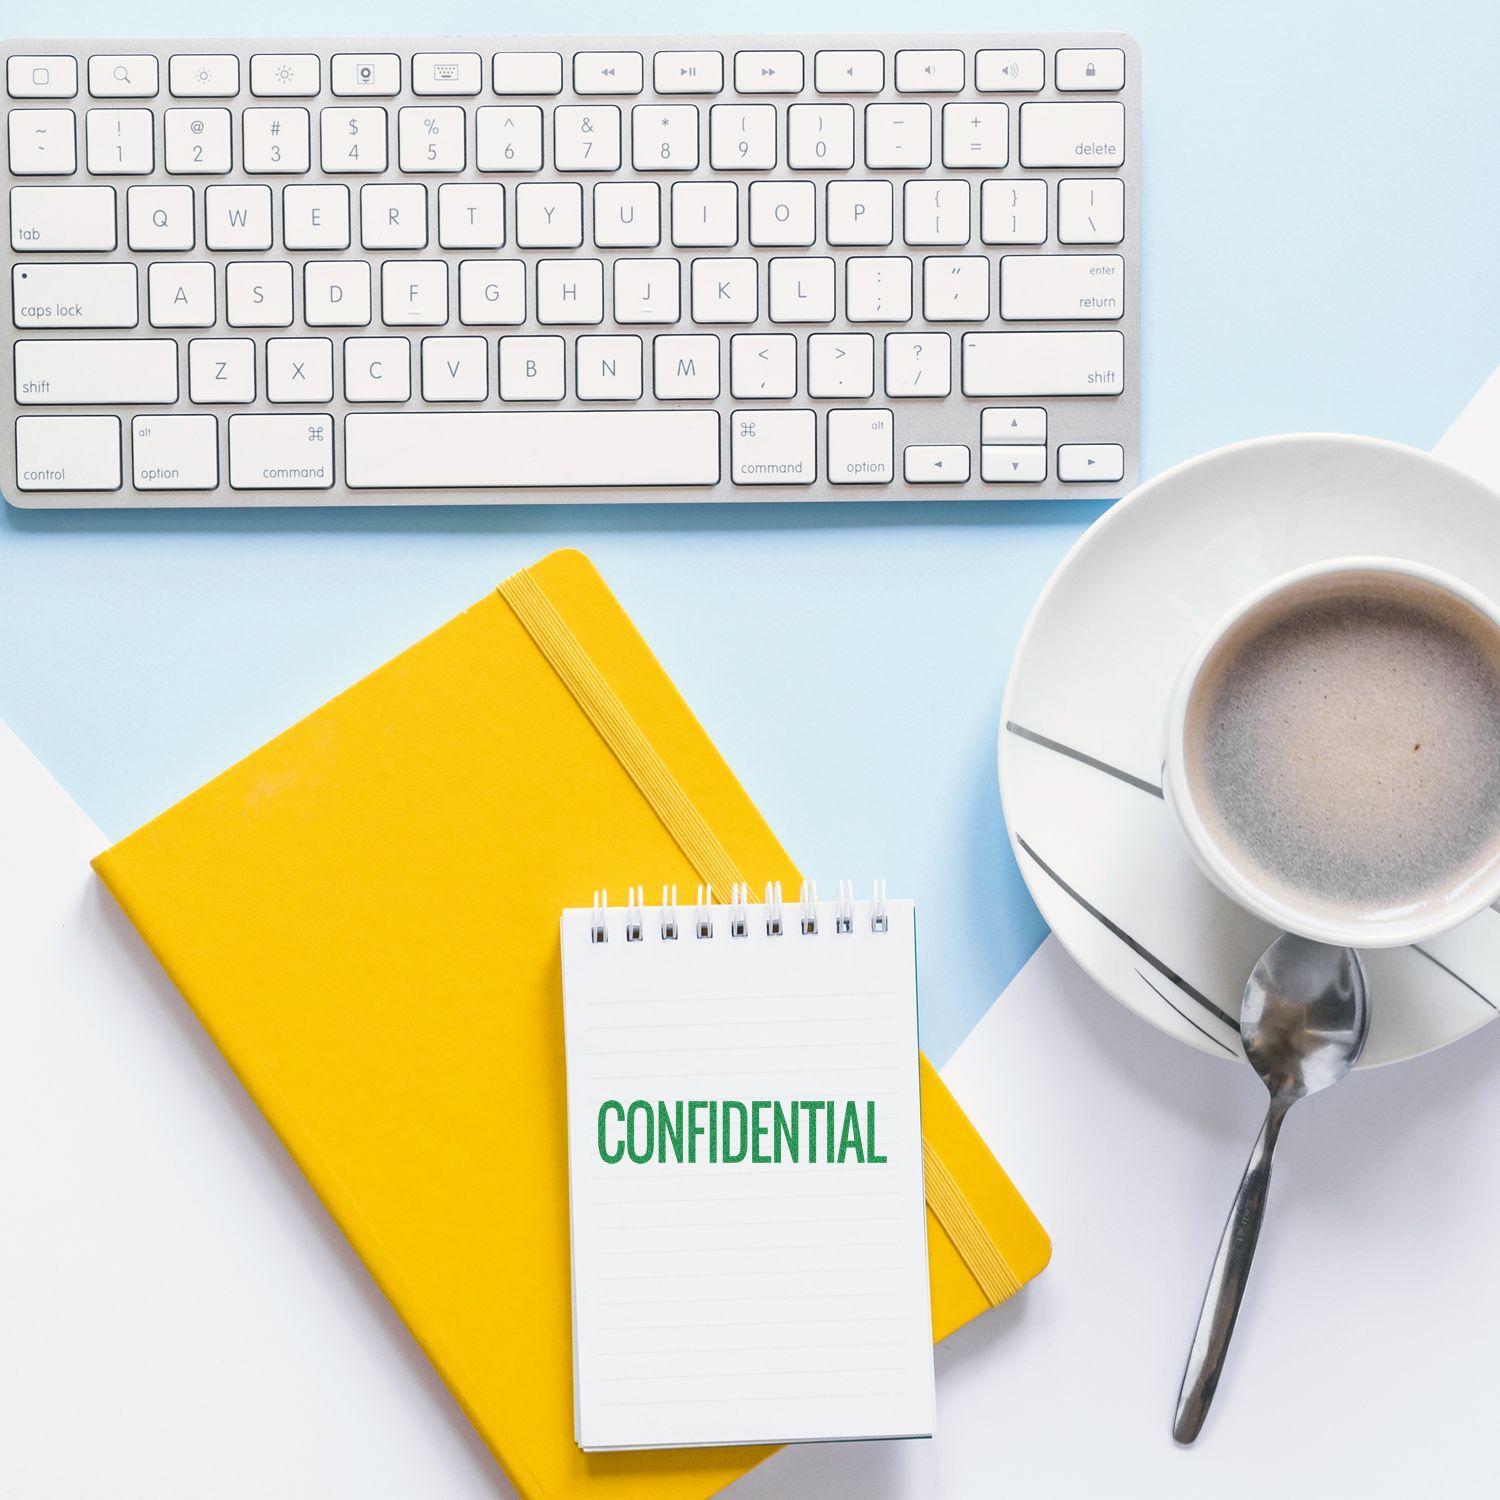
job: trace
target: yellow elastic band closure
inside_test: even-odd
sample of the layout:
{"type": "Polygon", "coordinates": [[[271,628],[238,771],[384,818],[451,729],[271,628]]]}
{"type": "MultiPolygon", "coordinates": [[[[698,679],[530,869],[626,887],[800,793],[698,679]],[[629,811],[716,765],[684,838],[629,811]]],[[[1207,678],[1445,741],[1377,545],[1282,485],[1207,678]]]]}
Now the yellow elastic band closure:
{"type": "Polygon", "coordinates": [[[726,897],[734,885],[746,882],[734,861],[529,570],[522,570],[500,584],[498,590],[632,780],[699,875],[726,897]]]}
{"type": "Polygon", "coordinates": [[[1020,1289],[1020,1283],[951,1172],[930,1143],[924,1137],[923,1154],[926,1201],[991,1306],[998,1305],[1020,1289]]]}

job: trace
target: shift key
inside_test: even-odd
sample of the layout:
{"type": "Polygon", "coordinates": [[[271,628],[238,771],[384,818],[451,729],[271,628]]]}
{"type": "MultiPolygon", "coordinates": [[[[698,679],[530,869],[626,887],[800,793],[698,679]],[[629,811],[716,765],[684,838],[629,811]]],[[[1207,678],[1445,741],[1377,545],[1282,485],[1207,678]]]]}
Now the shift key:
{"type": "Polygon", "coordinates": [[[962,389],[966,396],[1117,396],[1124,390],[1124,338],[1116,331],[1017,332],[965,334],[962,346],[962,389]]]}
{"type": "Polygon", "coordinates": [[[58,340],[18,340],[14,346],[16,400],[21,405],[118,405],[169,404],[178,399],[178,347],[172,339],[66,339],[58,340]]]}
{"type": "Polygon", "coordinates": [[[334,484],[334,421],[328,414],[239,414],[228,419],[230,487],[237,490],[329,489],[334,484]]]}

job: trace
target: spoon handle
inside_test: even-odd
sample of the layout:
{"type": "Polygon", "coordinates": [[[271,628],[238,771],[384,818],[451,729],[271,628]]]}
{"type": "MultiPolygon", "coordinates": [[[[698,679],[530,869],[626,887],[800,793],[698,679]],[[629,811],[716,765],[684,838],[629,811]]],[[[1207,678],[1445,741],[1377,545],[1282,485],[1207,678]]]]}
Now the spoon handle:
{"type": "Polygon", "coordinates": [[[1264,1214],[1275,1145],[1289,1103],[1273,1098],[1267,1117],[1253,1149],[1227,1221],[1205,1293],[1199,1321],[1186,1364],[1172,1434],[1179,1443],[1190,1444],[1197,1438],[1213,1399],[1248,1278],[1264,1214]]]}

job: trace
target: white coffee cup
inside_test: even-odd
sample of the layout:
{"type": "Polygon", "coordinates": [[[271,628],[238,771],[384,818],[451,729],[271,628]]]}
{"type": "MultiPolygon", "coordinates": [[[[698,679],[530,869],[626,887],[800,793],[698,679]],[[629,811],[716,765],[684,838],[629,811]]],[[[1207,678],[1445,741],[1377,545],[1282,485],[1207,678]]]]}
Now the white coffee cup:
{"type": "Polygon", "coordinates": [[[1343,919],[1333,917],[1319,904],[1298,901],[1295,892],[1256,869],[1205,813],[1204,789],[1196,784],[1188,768],[1188,720],[1207,667],[1221,644],[1249,617],[1293,593],[1300,599],[1315,599],[1325,587],[1329,596],[1356,581],[1353,575],[1383,575],[1424,585],[1469,608],[1492,632],[1500,650],[1500,607],[1457,578],[1424,565],[1386,557],[1340,557],[1317,562],[1276,577],[1235,604],[1209,630],[1186,663],[1170,701],[1166,718],[1163,781],[1165,795],[1186,835],[1193,856],[1209,879],[1234,901],[1275,927],[1326,943],[1357,947],[1391,947],[1418,943],[1464,922],[1500,898],[1500,855],[1480,861],[1438,899],[1411,913],[1372,909],[1343,919]]]}

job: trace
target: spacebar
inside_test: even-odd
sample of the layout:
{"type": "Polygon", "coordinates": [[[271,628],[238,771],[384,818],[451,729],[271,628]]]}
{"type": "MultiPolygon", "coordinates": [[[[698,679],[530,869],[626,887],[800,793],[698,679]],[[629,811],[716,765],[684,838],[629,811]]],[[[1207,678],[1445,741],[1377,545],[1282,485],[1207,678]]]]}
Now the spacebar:
{"type": "Polygon", "coordinates": [[[705,486],[717,484],[720,476],[719,417],[715,411],[560,412],[357,413],[345,419],[345,483],[353,489],[613,488],[635,486],[705,486]]]}

